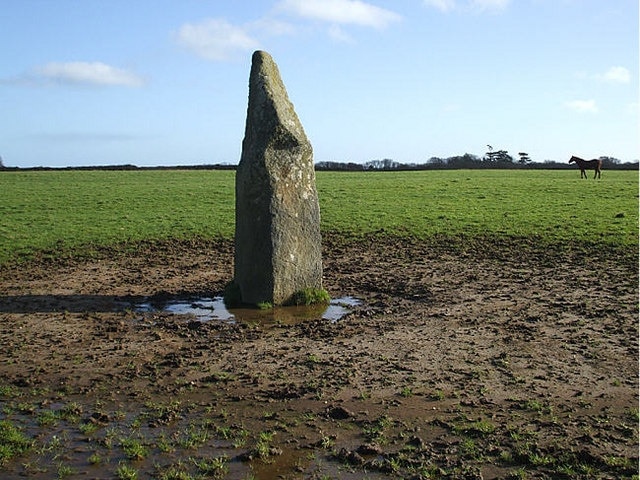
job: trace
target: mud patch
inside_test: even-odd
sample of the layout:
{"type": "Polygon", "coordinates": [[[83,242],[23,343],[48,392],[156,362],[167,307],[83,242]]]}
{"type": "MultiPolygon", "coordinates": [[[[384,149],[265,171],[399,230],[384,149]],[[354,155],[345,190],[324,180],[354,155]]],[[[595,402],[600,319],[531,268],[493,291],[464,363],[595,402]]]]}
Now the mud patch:
{"type": "MultiPolygon", "coordinates": [[[[199,321],[194,316],[121,307],[156,298],[212,298],[220,295],[232,274],[232,242],[172,242],[106,250],[86,259],[39,260],[0,267],[0,421],[23,434],[32,447],[1,460],[2,478],[43,478],[61,477],[124,478],[133,471],[140,477],[173,478],[204,476],[223,478],[325,478],[628,478],[637,473],[638,449],[638,294],[637,249],[613,251],[580,244],[540,248],[527,240],[416,240],[385,237],[347,238],[324,236],[325,285],[332,296],[351,295],[363,301],[337,322],[319,317],[299,323],[199,321]]],[[[3,436],[3,452],[12,451],[3,436]]]]}

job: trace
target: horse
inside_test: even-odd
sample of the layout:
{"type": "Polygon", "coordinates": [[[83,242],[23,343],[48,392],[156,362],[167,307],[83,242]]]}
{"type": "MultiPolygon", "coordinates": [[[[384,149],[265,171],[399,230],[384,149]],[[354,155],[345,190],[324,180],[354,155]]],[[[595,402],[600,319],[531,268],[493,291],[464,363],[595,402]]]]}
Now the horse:
{"type": "Polygon", "coordinates": [[[585,160],[576,156],[572,156],[569,161],[569,163],[575,162],[579,168],[581,172],[581,178],[587,178],[586,169],[595,169],[594,178],[601,178],[601,174],[602,160],[600,159],[585,160]]]}

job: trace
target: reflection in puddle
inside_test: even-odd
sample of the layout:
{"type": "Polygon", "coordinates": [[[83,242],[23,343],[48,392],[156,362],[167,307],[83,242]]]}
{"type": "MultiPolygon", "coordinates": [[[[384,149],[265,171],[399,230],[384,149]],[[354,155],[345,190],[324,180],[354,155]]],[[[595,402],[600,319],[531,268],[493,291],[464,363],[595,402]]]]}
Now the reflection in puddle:
{"type": "Polygon", "coordinates": [[[308,306],[275,307],[271,309],[263,310],[251,308],[237,308],[227,309],[222,297],[161,300],[152,300],[134,305],[134,309],[138,312],[163,312],[182,315],[191,315],[200,321],[219,321],[231,323],[241,322],[246,323],[281,324],[295,324],[307,320],[320,318],[328,321],[335,322],[350,312],[350,308],[360,305],[360,301],[354,297],[346,296],[331,301],[329,305],[323,304],[308,306]]]}

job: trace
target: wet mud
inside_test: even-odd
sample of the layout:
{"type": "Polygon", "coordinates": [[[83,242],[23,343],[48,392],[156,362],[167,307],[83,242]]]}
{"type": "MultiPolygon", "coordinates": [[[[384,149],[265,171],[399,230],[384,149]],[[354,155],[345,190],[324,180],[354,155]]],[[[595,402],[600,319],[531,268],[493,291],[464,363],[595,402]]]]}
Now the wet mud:
{"type": "Polygon", "coordinates": [[[577,245],[542,248],[527,240],[411,240],[381,236],[350,239],[328,234],[324,239],[324,283],[331,296],[358,299],[339,320],[324,318],[322,311],[301,322],[275,318],[244,321],[199,318],[197,312],[139,307],[146,305],[166,306],[187,299],[216,299],[232,276],[233,246],[229,241],[144,243],[97,251],[87,258],[41,258],[0,266],[0,453],[1,478],[154,478],[486,478],[629,478],[638,472],[638,249],[612,251],[577,245]],[[25,447],[19,450],[8,431],[23,437],[25,447]]]}

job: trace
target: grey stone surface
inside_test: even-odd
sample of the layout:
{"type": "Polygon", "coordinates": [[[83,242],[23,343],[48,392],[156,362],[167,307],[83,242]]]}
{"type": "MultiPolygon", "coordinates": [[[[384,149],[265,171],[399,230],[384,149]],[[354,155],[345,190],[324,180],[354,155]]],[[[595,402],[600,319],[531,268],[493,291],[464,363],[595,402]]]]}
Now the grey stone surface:
{"type": "Polygon", "coordinates": [[[312,147],[289,99],[277,66],[268,53],[259,51],[253,54],[249,85],[249,99],[242,153],[236,176],[235,282],[239,286],[243,302],[254,304],[268,301],[275,305],[285,304],[295,292],[307,288],[322,288],[322,275],[320,213],[315,178],[312,147]]]}

